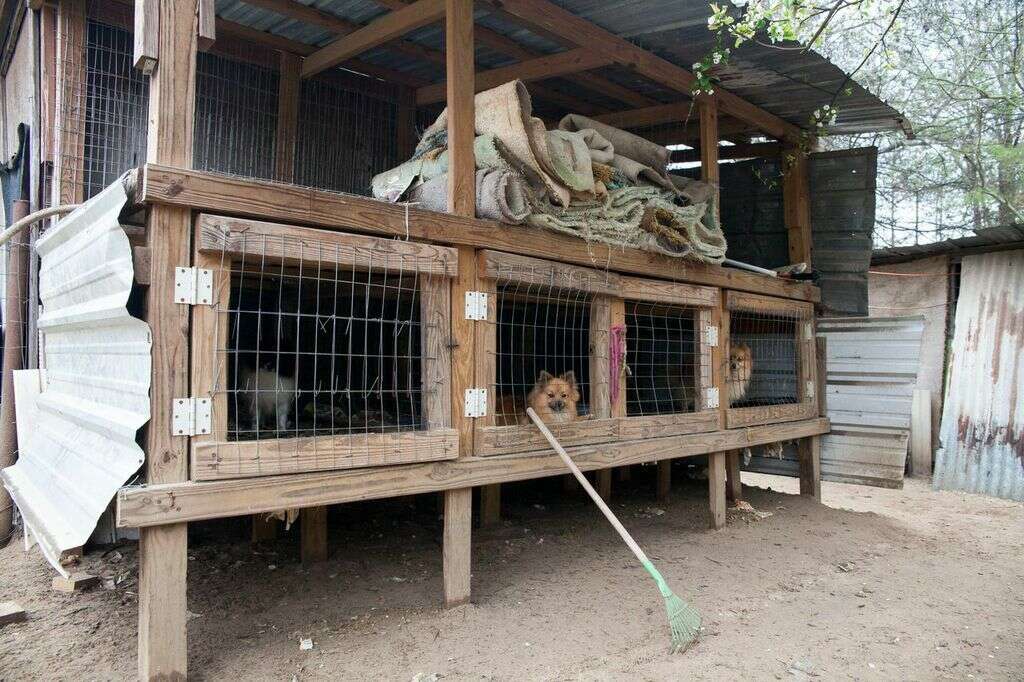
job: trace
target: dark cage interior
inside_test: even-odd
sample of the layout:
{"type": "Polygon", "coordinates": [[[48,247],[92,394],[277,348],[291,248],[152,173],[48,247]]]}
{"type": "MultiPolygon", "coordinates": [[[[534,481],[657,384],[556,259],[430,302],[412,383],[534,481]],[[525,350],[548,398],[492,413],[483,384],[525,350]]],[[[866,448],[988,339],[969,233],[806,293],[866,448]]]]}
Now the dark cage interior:
{"type": "Polygon", "coordinates": [[[417,275],[339,267],[267,266],[259,269],[241,262],[232,268],[229,319],[230,330],[226,347],[221,347],[228,385],[228,438],[232,440],[372,433],[392,433],[423,428],[421,416],[423,394],[420,307],[420,288],[417,275]]]}
{"type": "Polygon", "coordinates": [[[798,317],[733,309],[730,313],[729,346],[729,406],[734,407],[752,407],[795,403],[799,401],[798,382],[799,378],[798,317]]]}
{"type": "MultiPolygon", "coordinates": [[[[699,408],[702,372],[706,372],[707,363],[701,363],[700,350],[696,334],[698,313],[695,309],[684,306],[632,301],[626,301],[627,353],[626,404],[628,416],[646,416],[693,412],[699,408]]],[[[704,383],[710,382],[704,376],[704,383]]]]}
{"type": "Polygon", "coordinates": [[[497,425],[514,425],[526,421],[526,407],[531,404],[545,421],[572,421],[589,415],[590,393],[590,324],[592,296],[586,292],[524,283],[509,283],[498,286],[497,295],[497,326],[495,402],[495,421],[497,425]]]}

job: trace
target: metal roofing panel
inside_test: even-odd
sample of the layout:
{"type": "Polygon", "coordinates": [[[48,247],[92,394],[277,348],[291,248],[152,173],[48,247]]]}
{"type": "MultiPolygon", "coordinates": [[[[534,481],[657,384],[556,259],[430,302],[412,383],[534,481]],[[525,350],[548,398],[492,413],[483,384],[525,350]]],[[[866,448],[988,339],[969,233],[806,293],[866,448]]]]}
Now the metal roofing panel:
{"type": "Polygon", "coordinates": [[[925,244],[889,247],[873,251],[871,263],[877,265],[904,262],[941,254],[958,255],[968,255],[1001,250],[1013,250],[1024,248],[1024,225],[1008,225],[1010,226],[984,228],[975,231],[973,235],[925,244]]]}
{"type": "Polygon", "coordinates": [[[117,218],[127,199],[121,182],[116,182],[47,231],[37,244],[41,262],[39,274],[42,309],[38,324],[44,338],[40,393],[26,404],[18,395],[19,460],[0,474],[46,558],[63,574],[59,561],[61,552],[84,544],[118,488],[144,463],[144,452],[135,440],[137,431],[150,417],[151,336],[147,323],[130,316],[125,307],[134,281],[131,248],[117,218]]]}
{"type": "Polygon", "coordinates": [[[969,256],[963,258],[946,395],[940,429],[940,447],[936,453],[933,481],[935,489],[961,490],[1024,501],[1024,250],[969,256]]]}
{"type": "MultiPolygon", "coordinates": [[[[839,317],[818,319],[818,335],[826,339],[826,404],[832,432],[821,436],[821,479],[889,487],[902,487],[909,435],[913,388],[916,383],[924,319],[919,317],[881,318],[839,317]]],[[[785,449],[781,459],[759,455],[753,458],[748,468],[755,471],[795,476],[799,473],[795,447],[785,449]]]]}

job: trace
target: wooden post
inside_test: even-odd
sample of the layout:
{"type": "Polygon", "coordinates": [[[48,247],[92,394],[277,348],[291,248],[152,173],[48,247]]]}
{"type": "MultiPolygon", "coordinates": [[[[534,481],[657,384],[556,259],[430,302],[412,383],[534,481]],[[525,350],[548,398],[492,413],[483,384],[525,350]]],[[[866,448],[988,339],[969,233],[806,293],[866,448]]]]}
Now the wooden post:
{"type": "Polygon", "coordinates": [[[737,450],[733,450],[726,453],[727,475],[727,486],[726,491],[727,499],[735,503],[742,500],[742,495],[741,472],[740,461],[741,453],[737,450]]]}
{"type": "Polygon", "coordinates": [[[800,482],[800,495],[813,497],[817,501],[821,502],[820,471],[820,436],[800,439],[798,444],[800,482]]]}
{"type": "Polygon", "coordinates": [[[275,180],[290,183],[294,181],[294,168],[301,82],[300,73],[302,61],[300,57],[288,52],[280,52],[279,68],[278,110],[275,149],[275,180]]]}
{"type": "Polygon", "coordinates": [[[671,486],[672,460],[666,459],[657,461],[657,481],[656,485],[657,495],[657,501],[661,503],[665,503],[669,501],[671,486]]]}
{"type": "MultiPolygon", "coordinates": [[[[188,477],[188,438],[171,435],[171,399],[189,396],[189,306],[173,302],[175,266],[190,265],[191,212],[188,208],[154,205],[148,210],[147,239],[151,257],[151,280],[146,299],[147,318],[152,334],[152,416],[145,433],[147,482],[151,484],[186,481],[188,477]]],[[[187,675],[186,612],[187,526],[186,522],[141,529],[139,545],[139,626],[138,655],[139,677],[144,680],[185,679],[187,675]]],[[[197,0],[181,0],[159,3],[159,63],[150,80],[148,145],[147,160],[184,168],[191,168],[194,112],[197,0]]]]}
{"type": "Polygon", "coordinates": [[[53,204],[80,203],[84,197],[84,162],[87,95],[86,58],[86,0],[60,0],[57,10],[56,78],[56,107],[54,123],[54,173],[52,185],[53,204]]]}
{"type": "Polygon", "coordinates": [[[719,144],[718,111],[717,100],[705,96],[698,99],[701,166],[701,180],[715,186],[716,206],[720,205],[719,144]]]}
{"type": "Polygon", "coordinates": [[[791,145],[786,147],[783,156],[783,205],[789,245],[789,259],[791,263],[806,262],[810,267],[812,255],[812,231],[810,219],[810,208],[807,154],[798,146],[791,145]]]}
{"type": "Polygon", "coordinates": [[[481,527],[494,526],[500,522],[501,514],[501,484],[484,485],[480,489],[480,512],[481,516],[480,523],[481,527]]]}
{"type": "MultiPolygon", "coordinates": [[[[467,217],[475,217],[474,100],[474,61],[473,0],[445,0],[445,36],[449,163],[448,209],[450,213],[467,217]]],[[[465,389],[475,386],[475,327],[473,321],[466,320],[464,311],[465,293],[474,289],[477,277],[477,264],[474,249],[460,246],[458,276],[452,284],[451,319],[453,348],[452,359],[452,384],[453,426],[459,431],[461,456],[473,454],[474,422],[463,415],[465,389]]],[[[470,585],[472,497],[470,488],[445,491],[443,548],[444,600],[446,607],[469,602],[470,585]]]]}
{"type": "Polygon", "coordinates": [[[595,473],[596,479],[596,488],[601,498],[606,502],[610,502],[612,490],[612,475],[613,469],[608,468],[599,470],[595,473]]]}
{"type": "Polygon", "coordinates": [[[725,451],[708,454],[708,476],[711,528],[720,529],[726,524],[726,491],[725,476],[726,472],[725,451]]]}
{"type": "Polygon", "coordinates": [[[325,561],[328,556],[327,529],[327,506],[317,506],[316,507],[304,508],[300,511],[300,551],[302,563],[307,564],[325,561]]]}

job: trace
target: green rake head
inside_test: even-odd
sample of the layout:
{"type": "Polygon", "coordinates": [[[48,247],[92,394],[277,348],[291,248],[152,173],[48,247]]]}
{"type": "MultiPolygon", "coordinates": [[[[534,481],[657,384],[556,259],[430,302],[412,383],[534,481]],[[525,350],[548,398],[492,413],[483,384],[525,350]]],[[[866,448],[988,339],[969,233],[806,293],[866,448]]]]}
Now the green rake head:
{"type": "Polygon", "coordinates": [[[644,567],[656,582],[664,600],[670,627],[673,653],[685,651],[696,639],[699,634],[701,626],[701,617],[699,611],[674,594],[658,571],[650,562],[646,560],[644,567]]]}

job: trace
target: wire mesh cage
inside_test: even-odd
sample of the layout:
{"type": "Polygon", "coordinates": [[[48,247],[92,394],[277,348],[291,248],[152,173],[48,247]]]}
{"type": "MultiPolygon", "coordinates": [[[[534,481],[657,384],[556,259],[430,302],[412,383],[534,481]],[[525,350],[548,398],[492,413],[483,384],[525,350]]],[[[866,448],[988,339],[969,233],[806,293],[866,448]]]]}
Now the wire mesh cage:
{"type": "Polygon", "coordinates": [[[701,310],[687,306],[653,302],[629,300],[624,303],[627,335],[626,415],[631,417],[691,413],[702,409],[704,389],[711,385],[711,368],[710,347],[700,342],[701,310]]]}
{"type": "Polygon", "coordinates": [[[495,395],[495,425],[527,424],[526,407],[532,407],[548,423],[567,423],[590,417],[591,385],[590,375],[591,353],[590,327],[593,295],[578,289],[538,284],[525,278],[498,284],[496,299],[496,339],[494,391],[495,395]]]}
{"type": "Polygon", "coordinates": [[[420,244],[259,224],[258,229],[227,232],[211,217],[203,217],[198,232],[204,266],[212,283],[214,305],[194,323],[193,343],[203,335],[213,335],[199,352],[197,372],[208,385],[213,415],[210,437],[200,444],[195,460],[197,476],[253,475],[291,470],[325,469],[446,458],[456,452],[450,436],[448,278],[454,274],[455,256],[452,250],[420,244]],[[415,438],[433,432],[437,439],[415,438]]]}
{"type": "Polygon", "coordinates": [[[730,408],[748,409],[749,414],[759,414],[761,419],[805,416],[794,411],[785,412],[786,407],[809,407],[814,394],[813,307],[809,304],[734,293],[729,299],[729,342],[727,365],[728,404],[730,408]]]}

